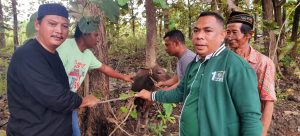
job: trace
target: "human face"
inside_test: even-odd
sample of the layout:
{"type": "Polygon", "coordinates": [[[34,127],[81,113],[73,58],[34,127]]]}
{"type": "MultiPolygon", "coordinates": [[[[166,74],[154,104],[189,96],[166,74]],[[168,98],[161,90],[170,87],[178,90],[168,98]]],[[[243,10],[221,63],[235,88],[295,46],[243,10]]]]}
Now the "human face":
{"type": "Polygon", "coordinates": [[[200,17],[196,22],[193,29],[192,42],[194,46],[195,50],[199,56],[204,57],[216,51],[220,46],[224,40],[226,33],[222,25],[218,22],[216,18],[212,16],[202,16],[204,17],[200,17]]]}
{"type": "Polygon", "coordinates": [[[84,44],[86,47],[87,48],[93,48],[97,45],[98,41],[98,34],[99,36],[98,32],[90,32],[92,33],[84,34],[83,33],[83,38],[82,36],[84,43],[84,44]]]}
{"type": "Polygon", "coordinates": [[[242,23],[231,23],[227,25],[227,30],[226,28],[227,33],[226,37],[226,41],[228,44],[230,48],[234,49],[241,48],[248,44],[249,38],[249,34],[243,34],[241,31],[242,23]]]}
{"type": "Polygon", "coordinates": [[[51,52],[55,52],[56,48],[62,44],[64,42],[68,35],[69,25],[69,21],[68,19],[61,16],[53,15],[47,15],[39,22],[40,21],[35,21],[35,28],[37,32],[37,38],[38,40],[42,45],[47,50],[51,52]]]}
{"type": "Polygon", "coordinates": [[[164,40],[165,46],[165,51],[171,56],[175,56],[176,54],[176,46],[177,48],[176,43],[177,45],[176,41],[173,40],[168,37],[167,36],[164,40]]]}

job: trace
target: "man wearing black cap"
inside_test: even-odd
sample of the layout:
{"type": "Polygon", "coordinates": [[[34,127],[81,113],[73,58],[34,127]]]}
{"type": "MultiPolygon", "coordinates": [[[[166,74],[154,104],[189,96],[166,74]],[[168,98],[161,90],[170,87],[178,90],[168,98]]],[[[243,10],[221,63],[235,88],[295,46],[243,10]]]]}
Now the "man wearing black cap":
{"type": "Polygon", "coordinates": [[[93,96],[88,96],[83,99],[75,93],[71,92],[70,89],[67,76],[56,49],[68,37],[68,28],[69,22],[68,17],[68,13],[65,7],[59,4],[44,4],[39,7],[38,12],[38,17],[35,23],[35,28],[37,32],[36,38],[30,40],[16,51],[13,55],[8,70],[7,78],[8,92],[8,105],[10,113],[10,116],[7,128],[7,136],[30,136],[34,135],[45,136],[61,136],[72,135],[72,127],[71,123],[72,111],[78,107],[93,106],[97,103],[98,99],[93,96]]]}
{"type": "Polygon", "coordinates": [[[239,55],[246,60],[255,71],[257,76],[258,84],[258,90],[260,95],[261,107],[262,116],[261,119],[263,126],[263,131],[262,136],[266,136],[269,127],[272,119],[272,115],[273,111],[274,101],[276,101],[275,86],[275,67],[273,61],[266,56],[257,51],[252,47],[250,46],[249,42],[252,36],[253,32],[253,24],[254,20],[252,16],[246,13],[235,11],[231,13],[227,23],[227,34],[226,38],[230,48],[239,55]]]}

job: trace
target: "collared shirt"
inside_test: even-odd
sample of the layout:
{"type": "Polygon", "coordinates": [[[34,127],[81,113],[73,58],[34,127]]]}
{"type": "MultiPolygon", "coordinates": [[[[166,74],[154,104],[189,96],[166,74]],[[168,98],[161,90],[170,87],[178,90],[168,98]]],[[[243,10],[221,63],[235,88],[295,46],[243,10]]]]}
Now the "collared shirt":
{"type": "Polygon", "coordinates": [[[246,58],[244,58],[250,65],[253,68],[257,75],[258,83],[258,88],[261,101],[262,100],[267,100],[276,101],[275,84],[275,66],[272,60],[266,56],[255,50],[254,48],[250,47],[250,53],[248,57],[246,58]]]}

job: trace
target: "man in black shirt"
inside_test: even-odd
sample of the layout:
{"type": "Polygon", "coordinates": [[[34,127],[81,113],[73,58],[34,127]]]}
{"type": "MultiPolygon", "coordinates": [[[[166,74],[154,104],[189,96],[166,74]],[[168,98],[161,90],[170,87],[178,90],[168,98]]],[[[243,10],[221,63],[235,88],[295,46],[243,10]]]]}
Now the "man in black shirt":
{"type": "Polygon", "coordinates": [[[71,124],[72,110],[81,107],[91,107],[98,103],[98,99],[91,95],[84,98],[82,98],[75,93],[71,92],[69,87],[68,78],[62,63],[56,50],[57,47],[64,42],[68,35],[68,25],[69,27],[68,13],[65,7],[59,4],[44,4],[39,7],[38,12],[38,17],[35,23],[35,28],[37,32],[36,38],[28,41],[27,43],[18,49],[16,51],[12,57],[8,70],[7,78],[8,92],[8,103],[10,114],[10,116],[7,128],[7,136],[14,136],[24,135],[29,136],[33,135],[46,136],[72,136],[72,126],[71,124]]]}

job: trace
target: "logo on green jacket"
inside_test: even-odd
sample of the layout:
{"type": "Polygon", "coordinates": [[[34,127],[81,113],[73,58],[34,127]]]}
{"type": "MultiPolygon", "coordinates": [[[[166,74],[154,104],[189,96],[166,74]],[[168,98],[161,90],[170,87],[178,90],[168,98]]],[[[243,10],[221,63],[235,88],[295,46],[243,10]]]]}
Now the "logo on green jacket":
{"type": "Polygon", "coordinates": [[[212,72],[212,81],[214,81],[223,82],[224,74],[225,76],[225,71],[214,71],[216,72],[212,72]]]}

